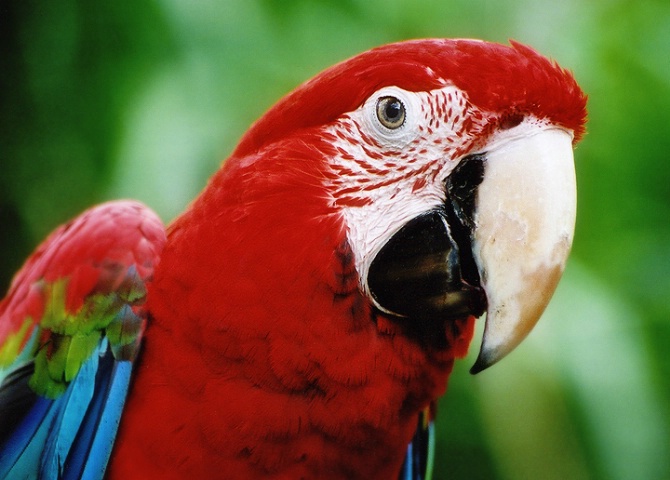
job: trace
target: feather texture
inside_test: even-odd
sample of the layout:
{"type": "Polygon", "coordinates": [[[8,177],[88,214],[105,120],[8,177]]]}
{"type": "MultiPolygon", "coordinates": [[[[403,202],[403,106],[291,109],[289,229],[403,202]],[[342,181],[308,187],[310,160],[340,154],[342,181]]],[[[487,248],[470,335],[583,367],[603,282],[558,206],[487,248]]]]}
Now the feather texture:
{"type": "Polygon", "coordinates": [[[0,478],[102,478],[110,455],[128,390],[132,365],[138,350],[146,319],[144,304],[146,293],[145,283],[150,280],[165,238],[161,221],[143,206],[133,202],[114,202],[91,209],[70,223],[58,229],[41,245],[15,278],[7,296],[0,304],[0,331],[5,340],[0,346],[4,380],[0,386],[0,478]]]}

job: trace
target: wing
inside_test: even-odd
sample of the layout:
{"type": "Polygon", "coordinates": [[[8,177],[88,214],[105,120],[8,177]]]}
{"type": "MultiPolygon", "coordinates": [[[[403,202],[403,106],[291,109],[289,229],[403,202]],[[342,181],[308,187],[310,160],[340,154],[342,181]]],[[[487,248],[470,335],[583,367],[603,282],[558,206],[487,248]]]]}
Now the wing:
{"type": "Polygon", "coordinates": [[[145,206],[132,201],[117,201],[94,207],[52,233],[28,260],[15,277],[7,295],[0,303],[0,478],[102,478],[110,455],[128,388],[132,367],[138,352],[147,317],[144,307],[146,288],[165,242],[165,229],[159,218],[145,206]]]}
{"type": "Polygon", "coordinates": [[[408,446],[404,462],[399,476],[399,480],[430,480],[432,476],[435,443],[433,414],[436,407],[432,406],[422,411],[419,416],[417,428],[412,440],[408,446]]]}

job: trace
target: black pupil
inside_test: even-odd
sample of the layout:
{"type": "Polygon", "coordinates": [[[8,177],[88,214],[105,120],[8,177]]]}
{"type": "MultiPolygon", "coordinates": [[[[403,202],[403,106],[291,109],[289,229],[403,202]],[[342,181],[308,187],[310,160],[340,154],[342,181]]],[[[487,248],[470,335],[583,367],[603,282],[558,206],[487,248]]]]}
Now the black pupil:
{"type": "Polygon", "coordinates": [[[385,114],[387,119],[392,122],[396,121],[400,119],[402,115],[402,105],[399,100],[388,100],[386,104],[385,110],[385,114]]]}

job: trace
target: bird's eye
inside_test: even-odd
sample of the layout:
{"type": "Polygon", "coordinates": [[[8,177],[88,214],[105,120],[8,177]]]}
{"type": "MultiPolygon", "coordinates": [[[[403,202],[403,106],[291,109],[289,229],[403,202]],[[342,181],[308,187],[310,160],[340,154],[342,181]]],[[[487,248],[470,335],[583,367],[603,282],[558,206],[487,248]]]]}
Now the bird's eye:
{"type": "Polygon", "coordinates": [[[405,107],[402,101],[395,97],[391,96],[384,96],[377,101],[376,112],[379,122],[385,127],[392,130],[400,128],[405,123],[405,107]]]}

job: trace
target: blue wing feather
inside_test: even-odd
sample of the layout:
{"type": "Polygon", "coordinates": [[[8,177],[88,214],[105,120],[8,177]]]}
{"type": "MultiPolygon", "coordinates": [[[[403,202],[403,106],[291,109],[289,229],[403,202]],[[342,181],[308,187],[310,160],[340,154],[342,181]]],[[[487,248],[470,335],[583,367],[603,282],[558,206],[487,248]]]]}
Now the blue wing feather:
{"type": "Polygon", "coordinates": [[[58,414],[55,419],[41,459],[41,467],[40,471],[42,475],[51,478],[59,478],[64,469],[65,462],[69,454],[84,417],[82,413],[86,411],[92,399],[95,386],[95,375],[98,368],[98,362],[101,346],[99,346],[82,366],[78,374],[68,387],[66,391],[57,401],[57,407],[58,414]]]}
{"type": "MultiPolygon", "coordinates": [[[[128,361],[118,361],[114,359],[107,342],[104,338],[95,352],[83,366],[64,394],[54,401],[34,394],[34,403],[0,448],[0,478],[81,479],[102,479],[112,449],[121,414],[128,390],[132,363],[128,361]]],[[[18,388],[20,382],[27,383],[32,369],[25,369],[23,376],[11,383],[5,382],[0,388],[1,397],[9,387],[18,388]]]]}
{"type": "Polygon", "coordinates": [[[114,363],[109,394],[106,399],[104,412],[100,417],[100,421],[91,449],[92,454],[89,456],[89,460],[83,473],[83,478],[91,478],[87,476],[104,470],[112,452],[113,443],[108,441],[109,438],[115,438],[120,422],[121,416],[127,393],[129,389],[132,366],[131,362],[127,361],[114,363]]]}
{"type": "Polygon", "coordinates": [[[37,478],[43,446],[46,441],[55,412],[52,408],[53,401],[40,397],[35,402],[22,421],[11,436],[6,439],[0,454],[0,478],[37,478]]]}
{"type": "Polygon", "coordinates": [[[95,478],[102,478],[112,450],[129,386],[132,367],[132,363],[128,361],[117,361],[108,353],[101,361],[95,393],[87,412],[69,458],[64,479],[95,478]]]}
{"type": "Polygon", "coordinates": [[[408,445],[404,462],[399,475],[399,480],[430,480],[432,476],[435,443],[434,422],[428,419],[430,415],[430,409],[425,409],[419,416],[417,429],[412,440],[408,445]]]}

